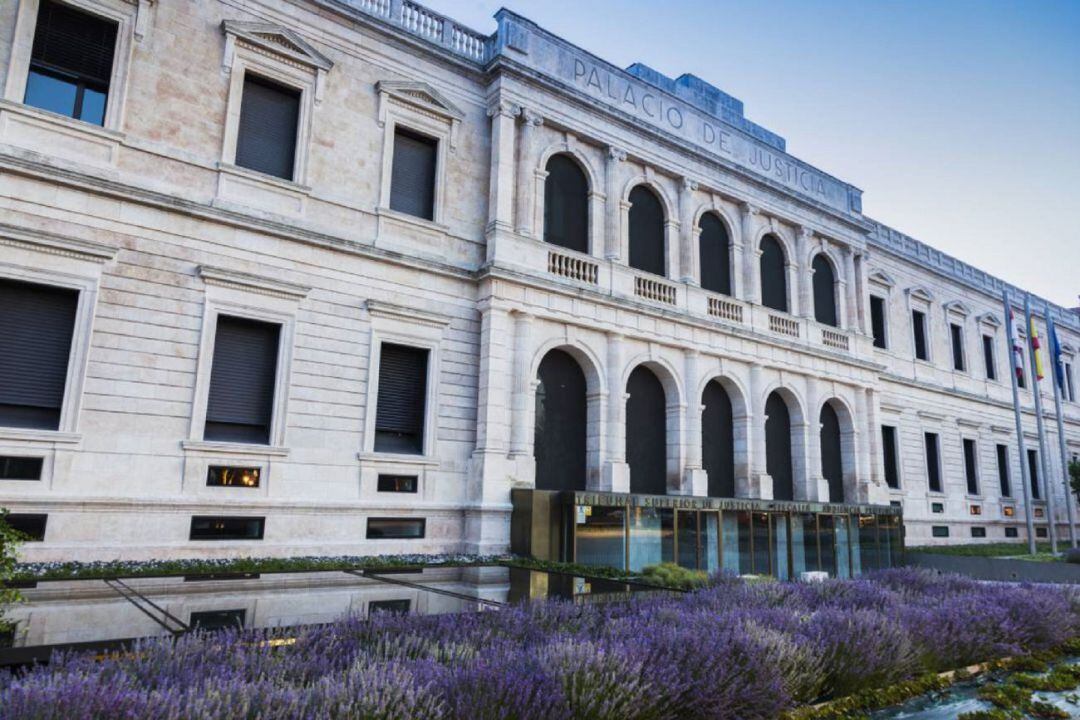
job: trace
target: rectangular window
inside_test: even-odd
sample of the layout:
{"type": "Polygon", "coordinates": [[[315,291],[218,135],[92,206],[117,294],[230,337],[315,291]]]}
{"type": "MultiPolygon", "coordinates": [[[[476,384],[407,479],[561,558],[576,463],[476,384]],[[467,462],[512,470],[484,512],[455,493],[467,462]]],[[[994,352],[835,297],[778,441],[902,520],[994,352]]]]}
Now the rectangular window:
{"type": "Polygon", "coordinates": [[[1012,497],[1008,456],[1008,449],[1006,445],[1000,444],[996,446],[1000,491],[1002,497],[1012,497]]]}
{"type": "Polygon", "coordinates": [[[1002,513],[1004,517],[1013,517],[1015,513],[1015,510],[1013,506],[1003,506],[1002,509],[1002,513]]]}
{"type": "Polygon", "coordinates": [[[429,350],[387,343],[381,345],[377,401],[374,446],[375,451],[414,454],[422,454],[424,449],[424,430],[426,406],[428,362],[429,350]]]}
{"type": "Polygon", "coordinates": [[[1018,529],[1015,527],[1007,527],[1004,529],[1006,538],[1018,538],[1018,529]]]}
{"type": "Polygon", "coordinates": [[[18,281],[0,280],[0,406],[0,426],[53,430],[58,430],[64,397],[78,300],[78,291],[18,281]]]}
{"type": "Polygon", "coordinates": [[[369,616],[378,613],[407,614],[411,611],[411,599],[404,599],[380,600],[370,602],[368,608],[369,616]]]}
{"type": "Polygon", "coordinates": [[[878,296],[870,295],[871,320],[873,339],[873,346],[883,349],[887,348],[886,333],[885,304],[885,299],[878,296]]]}
{"type": "Polygon", "coordinates": [[[946,526],[932,526],[932,536],[936,538],[945,538],[949,537],[949,528],[946,526]]]}
{"type": "Polygon", "coordinates": [[[245,73],[236,143],[235,165],[287,180],[293,181],[301,91],[251,74],[245,73]]]}
{"type": "Polygon", "coordinates": [[[979,490],[977,472],[977,448],[975,440],[971,439],[963,439],[963,445],[967,491],[969,495],[978,495],[979,490]]]}
{"type": "Polygon", "coordinates": [[[912,310],[912,327],[913,331],[915,358],[921,360],[929,360],[926,333],[926,317],[924,313],[917,310],[912,310]]]}
{"type": "Polygon", "coordinates": [[[398,127],[395,131],[391,178],[390,209],[432,221],[434,215],[434,202],[437,152],[438,140],[398,127]]]}
{"type": "Polygon", "coordinates": [[[214,487],[225,487],[258,488],[260,484],[260,467],[212,466],[208,467],[207,486],[214,487]]]}
{"type": "Polygon", "coordinates": [[[935,514],[940,514],[944,513],[944,504],[940,502],[931,503],[931,512],[935,514]]]}
{"type": "Polygon", "coordinates": [[[1029,477],[1031,488],[1032,499],[1040,499],[1039,465],[1038,454],[1036,450],[1028,448],[1027,453],[1028,459],[1029,477]]]}
{"type": "Polygon", "coordinates": [[[28,480],[33,481],[41,479],[43,467],[43,458],[39,457],[7,456],[0,456],[0,480],[28,480]]]}
{"type": "Polygon", "coordinates": [[[188,624],[192,630],[210,631],[243,628],[246,616],[246,609],[239,609],[191,612],[188,624]]]}
{"type": "Polygon", "coordinates": [[[369,518],[367,522],[367,529],[366,538],[371,539],[424,539],[426,519],[400,518],[369,518]]]}
{"type": "Polygon", "coordinates": [[[958,371],[965,371],[966,367],[964,351],[963,330],[959,324],[950,323],[950,333],[951,339],[954,369],[958,371]]]}
{"type": "Polygon", "coordinates": [[[929,490],[933,492],[942,492],[940,460],[939,455],[939,439],[936,433],[927,432],[924,435],[927,469],[928,483],[929,490]]]}
{"type": "Polygon", "coordinates": [[[986,538],[986,528],[979,526],[972,526],[971,529],[971,538],[986,538]]]}
{"type": "Polygon", "coordinates": [[[94,124],[104,125],[106,107],[112,73],[118,27],[117,23],[52,0],[40,0],[24,100],[24,104],[94,124]]]}
{"type": "Polygon", "coordinates": [[[12,513],[6,516],[6,522],[10,528],[24,534],[32,542],[44,542],[48,515],[46,514],[32,514],[12,513]]]}
{"type": "Polygon", "coordinates": [[[281,325],[222,315],[217,320],[204,436],[204,440],[269,444],[274,399],[280,329],[281,325]]]}
{"type": "Polygon", "coordinates": [[[1036,528],[1036,538],[1044,538],[1048,537],[1048,533],[1047,528],[1043,527],[1038,527],[1040,528],[1036,528]]]}
{"type": "Polygon", "coordinates": [[[974,516],[978,516],[982,514],[982,509],[981,505],[971,504],[969,510],[970,514],[974,516]]]}
{"type": "Polygon", "coordinates": [[[1066,400],[1074,402],[1077,400],[1073,377],[1072,364],[1071,362],[1063,362],[1064,390],[1063,394],[1066,400]]]}
{"type": "Polygon", "coordinates": [[[997,379],[993,337],[989,335],[982,335],[983,345],[986,378],[990,380],[995,380],[997,379]]]}
{"type": "Polygon", "coordinates": [[[894,489],[899,489],[899,480],[897,446],[896,437],[896,428],[892,426],[882,425],[882,445],[884,457],[884,465],[885,477],[888,487],[894,489]]]}
{"type": "Polygon", "coordinates": [[[389,475],[384,475],[380,474],[378,477],[377,492],[417,493],[417,476],[389,475]]]}
{"type": "Polygon", "coordinates": [[[192,516],[189,539],[195,541],[263,540],[265,517],[196,516],[192,516]]]}

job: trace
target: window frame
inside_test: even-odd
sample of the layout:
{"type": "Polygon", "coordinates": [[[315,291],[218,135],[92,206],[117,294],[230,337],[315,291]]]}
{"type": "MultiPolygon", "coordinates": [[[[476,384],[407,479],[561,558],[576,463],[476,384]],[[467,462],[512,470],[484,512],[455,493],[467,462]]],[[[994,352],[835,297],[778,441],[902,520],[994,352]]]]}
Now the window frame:
{"type": "Polygon", "coordinates": [[[881,423],[880,425],[882,436],[881,443],[883,458],[883,478],[886,482],[886,488],[890,491],[894,492],[903,491],[904,487],[903,479],[901,470],[900,453],[900,429],[897,424],[881,423]],[[893,448],[892,458],[896,477],[896,487],[888,485],[887,478],[888,474],[886,470],[888,466],[888,459],[885,454],[886,443],[884,437],[886,427],[892,430],[893,448]]]}
{"type": "Polygon", "coordinates": [[[1008,443],[995,443],[995,453],[998,465],[998,490],[1000,498],[1010,500],[1014,499],[1014,491],[1013,480],[1011,472],[1011,463],[1008,443]],[[1003,492],[1002,481],[1007,485],[1009,491],[1007,494],[1003,492]]]}
{"type": "Polygon", "coordinates": [[[426,133],[415,130],[412,126],[400,123],[395,123],[392,141],[392,154],[390,166],[390,189],[387,199],[386,207],[396,215],[407,217],[423,222],[436,223],[436,207],[438,203],[438,195],[440,183],[440,150],[443,141],[439,138],[426,133]],[[392,207],[394,199],[393,183],[396,156],[398,151],[398,137],[421,143],[429,142],[434,144],[434,166],[432,170],[431,206],[430,211],[431,217],[427,217],[392,207]]]}
{"type": "Polygon", "coordinates": [[[967,374],[969,371],[966,347],[966,334],[963,321],[957,322],[950,318],[949,324],[949,337],[952,359],[952,370],[958,373],[967,374]]]}
{"type": "Polygon", "coordinates": [[[981,478],[981,471],[979,455],[979,444],[977,438],[965,436],[962,436],[961,443],[964,466],[965,486],[965,492],[968,498],[980,498],[983,496],[981,478]],[[974,477],[968,477],[968,447],[971,447],[971,470],[974,477]],[[971,486],[973,482],[975,487],[973,493],[971,486]]]}
{"type": "Polygon", "coordinates": [[[1000,382],[1000,375],[998,371],[998,365],[996,347],[996,333],[988,333],[984,330],[981,334],[983,346],[984,371],[986,380],[994,382],[1000,382]]]}
{"type": "Polygon", "coordinates": [[[943,464],[941,440],[941,433],[933,430],[923,430],[924,467],[926,474],[926,486],[928,494],[937,496],[945,494],[945,489],[943,472],[943,464]],[[930,458],[930,444],[928,441],[930,435],[933,435],[935,439],[935,448],[936,472],[938,488],[934,489],[931,482],[932,478],[930,458]]]}
{"type": "Polygon", "coordinates": [[[870,293],[870,324],[871,336],[875,350],[890,350],[889,333],[889,300],[888,295],[877,294],[872,291],[870,293]],[[877,345],[876,339],[873,335],[873,312],[874,300],[880,301],[881,308],[882,330],[881,346],[877,345]]]}

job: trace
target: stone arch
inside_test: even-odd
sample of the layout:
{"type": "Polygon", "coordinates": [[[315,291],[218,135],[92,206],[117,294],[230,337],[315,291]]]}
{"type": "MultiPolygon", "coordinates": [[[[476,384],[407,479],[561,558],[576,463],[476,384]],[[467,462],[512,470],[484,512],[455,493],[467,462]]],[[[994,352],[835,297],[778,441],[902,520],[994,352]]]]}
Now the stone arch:
{"type": "MultiPolygon", "coordinates": [[[[664,489],[679,487],[681,481],[680,474],[682,467],[682,438],[685,410],[683,386],[675,369],[669,362],[654,355],[645,354],[637,357],[628,363],[623,374],[622,385],[629,396],[631,376],[640,368],[647,369],[655,377],[663,391],[664,399],[664,414],[663,418],[665,461],[664,489]]],[[[635,445],[631,413],[633,399],[628,396],[625,415],[627,462],[632,465],[631,452],[635,445]]],[[[630,477],[631,492],[638,492],[633,488],[641,486],[635,482],[633,469],[631,466],[630,477]]],[[[658,481],[653,487],[659,489],[658,481]]]]}
{"type": "MultiPolygon", "coordinates": [[[[835,414],[839,425],[840,462],[842,498],[838,500],[832,499],[834,484],[830,483],[830,501],[851,503],[858,501],[858,479],[857,437],[858,433],[854,410],[848,401],[839,396],[834,395],[823,400],[815,412],[819,422],[814,425],[815,436],[819,437],[822,431],[821,418],[827,406],[835,414]]],[[[822,452],[822,471],[824,475],[824,446],[822,452]]],[[[812,436],[811,441],[816,441],[812,436]]]]}
{"type": "MultiPolygon", "coordinates": [[[[808,427],[806,418],[805,403],[791,387],[776,383],[769,386],[763,394],[761,401],[764,416],[759,431],[765,432],[766,446],[765,468],[768,474],[773,475],[770,465],[782,464],[782,453],[777,451],[786,449],[790,464],[787,477],[773,477],[773,497],[777,499],[807,500],[810,496],[807,479],[807,452],[806,439],[808,427]],[[770,449],[770,432],[775,426],[770,424],[769,411],[778,407],[774,398],[782,402],[787,418],[786,448],[776,448],[770,449]]],[[[780,440],[779,435],[774,433],[774,440],[780,440]]],[[[780,417],[773,417],[773,423],[779,421],[780,417]]]]}
{"type": "Polygon", "coordinates": [[[699,388],[702,415],[701,424],[702,464],[708,478],[708,495],[712,497],[737,497],[738,477],[744,477],[748,469],[748,409],[745,395],[740,387],[731,378],[716,375],[706,377],[699,388]]]}
{"type": "Polygon", "coordinates": [[[539,155],[535,170],[539,172],[546,172],[546,167],[552,156],[559,154],[564,154],[576,161],[586,175],[590,192],[598,192],[602,185],[601,175],[597,171],[585,153],[573,144],[561,140],[546,146],[539,155]]]}
{"type": "Polygon", "coordinates": [[[814,319],[818,322],[836,327],[840,326],[841,319],[840,312],[842,294],[840,290],[841,278],[840,270],[843,266],[837,263],[830,253],[822,248],[810,253],[807,267],[811,275],[811,299],[814,319]],[[824,272],[828,272],[832,276],[828,281],[824,281],[824,272]]]}
{"type": "Polygon", "coordinates": [[[545,167],[542,240],[550,244],[585,254],[590,251],[590,202],[591,188],[587,172],[573,155],[566,153],[556,153],[551,155],[545,167]]]}
{"type": "Polygon", "coordinates": [[[554,349],[546,353],[539,365],[536,384],[534,411],[534,434],[535,485],[538,490],[583,491],[587,489],[587,382],[580,363],[571,355],[559,349],[554,349]]]}
{"type": "Polygon", "coordinates": [[[676,198],[671,195],[662,183],[658,181],[656,175],[650,172],[636,174],[624,183],[621,195],[621,201],[628,203],[630,194],[637,186],[645,186],[656,194],[663,208],[665,220],[669,222],[677,221],[678,213],[678,203],[676,198]]]}
{"type": "Polygon", "coordinates": [[[707,208],[696,216],[693,228],[697,246],[692,250],[698,253],[699,284],[707,290],[732,296],[734,292],[735,259],[734,255],[735,241],[732,231],[732,226],[722,213],[712,208],[707,208]],[[715,248],[715,243],[722,238],[727,244],[721,248],[715,248]]]}
{"type": "Polygon", "coordinates": [[[791,296],[792,284],[789,278],[789,267],[792,261],[790,249],[776,233],[768,232],[761,235],[757,243],[759,284],[761,299],[761,303],[767,307],[784,312],[791,312],[791,296]]]}
{"type": "MultiPolygon", "coordinates": [[[[561,140],[547,145],[539,155],[533,170],[535,181],[530,185],[533,196],[532,225],[538,238],[543,239],[546,210],[545,196],[547,188],[547,164],[554,155],[563,154],[575,161],[586,177],[588,189],[588,216],[587,220],[588,254],[595,254],[601,250],[603,240],[600,235],[603,225],[603,176],[597,169],[594,163],[578,143],[561,140]]],[[[526,191],[523,187],[518,191],[526,191]]]]}

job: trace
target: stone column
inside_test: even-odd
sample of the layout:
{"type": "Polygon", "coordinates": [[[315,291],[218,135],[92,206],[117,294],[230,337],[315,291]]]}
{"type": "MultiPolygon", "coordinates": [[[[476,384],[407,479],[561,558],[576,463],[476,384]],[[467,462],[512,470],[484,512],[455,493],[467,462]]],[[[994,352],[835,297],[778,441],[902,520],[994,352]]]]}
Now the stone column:
{"type": "Polygon", "coordinates": [[[813,231],[807,227],[801,225],[798,229],[796,252],[797,256],[797,286],[798,306],[796,314],[813,320],[814,310],[812,299],[812,281],[813,271],[808,260],[808,256],[813,238],[813,231]]]}
{"type": "Polygon", "coordinates": [[[815,376],[810,375],[806,376],[806,420],[808,428],[806,440],[807,459],[807,480],[806,499],[810,501],[829,502],[829,488],[827,479],[823,475],[821,451],[821,430],[820,415],[814,411],[819,405],[819,390],[818,381],[815,376]]]}
{"type": "Polygon", "coordinates": [[[846,301],[846,322],[844,327],[852,331],[858,331],[859,315],[857,293],[856,289],[857,285],[854,260],[854,250],[850,247],[846,247],[844,253],[845,270],[843,274],[847,282],[845,295],[846,301]]]}
{"type": "Polygon", "coordinates": [[[857,281],[855,290],[858,314],[858,326],[861,333],[868,335],[872,334],[870,323],[868,281],[868,268],[869,254],[864,251],[856,259],[856,277],[857,281]]]}
{"type": "Polygon", "coordinates": [[[756,226],[756,217],[759,212],[758,208],[748,203],[743,203],[741,207],[741,225],[743,264],[743,300],[753,303],[760,304],[761,300],[760,283],[759,258],[760,251],[753,239],[755,234],[756,226]]]}
{"type": "Polygon", "coordinates": [[[536,136],[544,118],[530,110],[522,110],[521,115],[523,120],[521,130],[520,147],[518,151],[517,186],[517,232],[528,237],[534,237],[534,203],[537,192],[535,171],[536,159],[536,136]]]}
{"type": "Polygon", "coordinates": [[[698,183],[688,178],[684,177],[681,182],[679,199],[680,231],[679,274],[673,276],[688,284],[695,285],[700,285],[700,272],[698,267],[700,259],[697,250],[698,229],[694,220],[694,193],[698,187],[698,183]]]}
{"type": "Polygon", "coordinates": [[[772,479],[767,473],[765,427],[765,398],[761,397],[764,388],[763,367],[758,364],[750,366],[749,403],[751,410],[751,420],[749,424],[750,469],[749,488],[736,488],[738,496],[745,497],[771,499],[773,495],[772,479]]]}
{"type": "Polygon", "coordinates": [[[529,435],[530,423],[526,412],[529,405],[529,398],[533,385],[530,372],[532,344],[531,339],[532,316],[524,312],[514,312],[513,380],[511,412],[512,416],[510,450],[511,456],[522,456],[529,455],[529,435]]]}
{"type": "MultiPolygon", "coordinates": [[[[854,421],[855,431],[856,462],[855,469],[855,486],[854,491],[851,495],[854,501],[865,503],[870,501],[870,485],[869,478],[870,458],[868,433],[866,432],[867,424],[870,414],[868,407],[869,394],[866,388],[855,388],[855,417],[854,421]]],[[[849,489],[845,487],[845,495],[849,489]]]]}
{"type": "Polygon", "coordinates": [[[627,395],[622,379],[623,336],[617,333],[607,333],[607,348],[606,369],[608,381],[607,434],[607,456],[604,466],[601,481],[603,491],[620,492],[629,492],[629,468],[626,462],[625,445],[625,418],[627,395]]]}
{"type": "Polygon", "coordinates": [[[701,397],[697,392],[700,355],[697,350],[684,350],[686,399],[685,434],[683,441],[685,449],[685,465],[683,475],[682,495],[708,496],[708,481],[706,472],[703,467],[702,413],[704,408],[701,402],[701,397]]]}
{"type": "Polygon", "coordinates": [[[515,119],[520,113],[520,107],[505,100],[501,100],[488,109],[488,116],[492,118],[491,137],[491,164],[489,180],[489,215],[486,229],[487,243],[487,258],[489,262],[494,260],[498,233],[512,231],[515,147],[515,119]]]}
{"type": "Polygon", "coordinates": [[[620,195],[621,164],[625,161],[627,156],[626,151],[615,147],[607,147],[605,173],[606,192],[605,205],[605,224],[604,257],[609,260],[617,261],[621,259],[622,251],[621,243],[620,220],[622,199],[620,195]]]}

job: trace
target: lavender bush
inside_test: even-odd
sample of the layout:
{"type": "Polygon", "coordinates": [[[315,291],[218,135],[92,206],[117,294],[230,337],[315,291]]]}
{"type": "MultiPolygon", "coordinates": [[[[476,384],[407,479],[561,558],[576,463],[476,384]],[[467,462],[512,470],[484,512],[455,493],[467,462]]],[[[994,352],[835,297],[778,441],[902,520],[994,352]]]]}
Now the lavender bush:
{"type": "Polygon", "coordinates": [[[131,653],[98,660],[85,655],[63,655],[49,666],[0,677],[0,718],[324,718],[469,720],[576,719],[587,720],[705,718],[771,718],[792,707],[975,662],[1050,649],[1080,633],[1080,600],[1067,588],[980,584],[966,579],[901,568],[861,579],[817,584],[747,583],[727,577],[715,577],[707,588],[677,597],[655,596],[624,602],[579,605],[557,601],[457,616],[377,616],[370,621],[351,617],[330,625],[295,629],[293,643],[271,647],[269,631],[226,631],[138,643],[131,653]]]}

